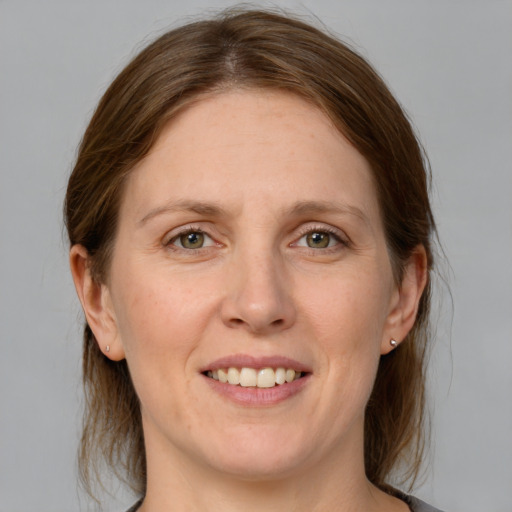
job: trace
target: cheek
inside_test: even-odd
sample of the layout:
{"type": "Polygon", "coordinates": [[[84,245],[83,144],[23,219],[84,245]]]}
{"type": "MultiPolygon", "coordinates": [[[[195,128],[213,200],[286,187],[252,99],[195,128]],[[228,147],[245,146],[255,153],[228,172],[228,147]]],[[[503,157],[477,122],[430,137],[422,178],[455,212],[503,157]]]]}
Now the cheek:
{"type": "Polygon", "coordinates": [[[194,339],[203,319],[208,318],[206,312],[212,307],[209,293],[202,286],[199,293],[198,283],[177,276],[166,276],[165,272],[160,273],[138,272],[134,271],[126,275],[132,275],[130,282],[118,287],[120,292],[116,310],[121,339],[127,351],[140,351],[144,354],[149,354],[171,348],[178,350],[194,339]]]}
{"type": "Polygon", "coordinates": [[[129,287],[123,288],[117,310],[120,339],[125,351],[129,370],[144,414],[151,414],[151,411],[160,411],[164,421],[173,424],[184,420],[185,409],[176,405],[186,396],[190,375],[187,371],[190,356],[198,345],[201,329],[201,319],[205,318],[204,311],[205,304],[200,301],[190,299],[190,290],[163,284],[162,279],[152,283],[146,280],[131,279],[129,287]],[[162,409],[161,399],[165,396],[168,404],[175,404],[162,409]],[[176,394],[169,393],[169,388],[175,390],[176,394]]]}
{"type": "Polygon", "coordinates": [[[349,278],[332,283],[306,295],[303,302],[308,312],[304,314],[310,319],[311,336],[316,338],[321,356],[322,368],[329,376],[330,382],[334,383],[331,388],[335,390],[337,404],[344,409],[349,404],[357,408],[364,407],[370,395],[380,358],[380,349],[386,317],[388,303],[386,289],[378,286],[378,280],[349,278]]]}
{"type": "Polygon", "coordinates": [[[314,329],[320,338],[341,352],[349,352],[363,350],[378,350],[387,315],[388,303],[388,295],[383,287],[379,286],[378,280],[351,277],[345,279],[341,278],[337,280],[329,279],[325,281],[324,286],[313,288],[307,285],[300,294],[304,298],[300,301],[305,312],[305,316],[309,318],[314,325],[314,329]]]}

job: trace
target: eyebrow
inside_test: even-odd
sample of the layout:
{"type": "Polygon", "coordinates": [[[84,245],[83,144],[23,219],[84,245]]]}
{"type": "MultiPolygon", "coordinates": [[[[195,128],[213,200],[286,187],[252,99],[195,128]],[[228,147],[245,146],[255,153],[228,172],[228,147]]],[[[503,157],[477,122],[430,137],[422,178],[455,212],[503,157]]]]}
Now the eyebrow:
{"type": "Polygon", "coordinates": [[[330,213],[355,216],[367,224],[371,224],[368,217],[360,208],[348,204],[328,201],[299,201],[288,210],[285,212],[291,215],[301,216],[315,214],[330,213]]]}
{"type": "MultiPolygon", "coordinates": [[[[330,213],[355,216],[367,224],[370,224],[368,217],[360,208],[343,203],[324,201],[300,201],[281,212],[286,216],[301,216],[330,213]]],[[[186,200],[177,200],[155,208],[149,211],[138,223],[141,226],[157,216],[164,214],[180,212],[193,212],[203,216],[216,217],[227,216],[228,212],[218,204],[209,202],[186,200]]]]}
{"type": "Polygon", "coordinates": [[[143,218],[138,221],[138,225],[144,225],[150,220],[160,215],[169,213],[184,212],[193,212],[205,216],[218,217],[226,214],[226,210],[214,203],[209,203],[197,201],[183,200],[174,201],[153,209],[148,212],[143,218]]]}

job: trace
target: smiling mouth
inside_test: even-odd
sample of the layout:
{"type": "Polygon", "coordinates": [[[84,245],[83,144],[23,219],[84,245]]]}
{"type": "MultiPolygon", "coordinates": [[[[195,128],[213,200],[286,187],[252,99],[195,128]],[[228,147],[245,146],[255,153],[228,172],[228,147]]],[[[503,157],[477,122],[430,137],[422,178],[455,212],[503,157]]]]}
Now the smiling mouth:
{"type": "Polygon", "coordinates": [[[216,370],[211,370],[203,372],[205,376],[214,380],[234,386],[261,388],[270,388],[290,383],[305,376],[306,372],[297,371],[292,368],[285,368],[281,367],[275,368],[267,367],[258,369],[247,367],[238,368],[234,367],[230,367],[216,370]]]}

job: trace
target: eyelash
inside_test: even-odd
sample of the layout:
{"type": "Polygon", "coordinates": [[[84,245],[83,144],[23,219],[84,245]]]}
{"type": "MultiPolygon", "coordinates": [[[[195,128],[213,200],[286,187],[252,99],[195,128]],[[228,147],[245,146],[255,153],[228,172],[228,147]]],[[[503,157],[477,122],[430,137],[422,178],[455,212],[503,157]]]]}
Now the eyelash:
{"type": "Polygon", "coordinates": [[[338,244],[324,248],[315,248],[304,246],[300,246],[307,250],[309,250],[316,254],[321,252],[324,253],[328,251],[331,252],[339,250],[339,245],[346,247],[350,247],[350,242],[347,237],[342,235],[340,231],[332,227],[323,225],[310,225],[303,228],[299,231],[299,236],[290,246],[297,246],[298,242],[306,236],[313,233],[324,233],[333,237],[338,244]]]}
{"type": "Polygon", "coordinates": [[[168,248],[175,251],[195,252],[203,250],[206,250],[215,245],[218,245],[213,238],[206,232],[202,229],[196,226],[189,225],[184,227],[178,232],[172,235],[172,237],[165,241],[164,245],[168,248]],[[182,246],[175,245],[175,242],[179,240],[180,238],[190,234],[200,234],[206,237],[211,240],[210,244],[206,246],[200,247],[196,249],[192,248],[186,248],[182,246]]]}
{"type": "MultiPolygon", "coordinates": [[[[342,236],[339,230],[325,225],[309,225],[300,229],[298,237],[290,245],[290,247],[300,247],[305,250],[308,250],[317,255],[328,252],[335,252],[341,248],[338,246],[349,247],[350,243],[346,236],[342,236]],[[298,245],[298,242],[308,235],[313,233],[324,233],[334,238],[337,243],[333,246],[328,246],[324,248],[315,248],[306,246],[298,245]]],[[[197,226],[190,225],[184,227],[178,232],[172,235],[164,244],[169,249],[175,251],[181,251],[189,253],[209,250],[211,247],[221,245],[215,241],[214,238],[201,228],[197,226]],[[190,234],[199,234],[203,235],[209,239],[210,243],[206,246],[195,248],[188,248],[176,245],[175,244],[180,238],[190,234]]]]}

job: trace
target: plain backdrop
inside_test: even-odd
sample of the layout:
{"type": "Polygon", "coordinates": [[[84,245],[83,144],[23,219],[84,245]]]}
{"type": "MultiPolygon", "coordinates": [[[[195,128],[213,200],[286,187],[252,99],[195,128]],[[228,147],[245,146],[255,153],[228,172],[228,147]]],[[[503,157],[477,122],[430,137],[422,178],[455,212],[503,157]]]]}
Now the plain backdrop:
{"type": "MultiPolygon", "coordinates": [[[[503,0],[308,0],[275,3],[303,14],[311,12],[362,52],[379,70],[411,116],[430,157],[434,175],[433,198],[441,239],[452,270],[449,274],[454,308],[444,294],[432,359],[430,390],[433,419],[433,446],[430,466],[416,495],[449,512],[512,512],[512,37],[512,2],[503,0]]],[[[66,180],[74,159],[76,147],[95,106],[109,82],[141,45],[188,17],[225,7],[232,2],[191,0],[57,1],[0,0],[0,512],[71,512],[92,509],[92,504],[77,492],[75,456],[80,422],[80,312],[67,267],[67,248],[62,226],[61,209],[66,180]]],[[[116,500],[107,501],[106,510],[122,510],[133,498],[120,492],[116,500]]]]}

